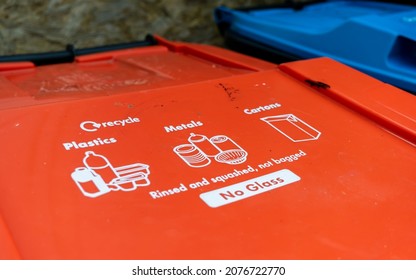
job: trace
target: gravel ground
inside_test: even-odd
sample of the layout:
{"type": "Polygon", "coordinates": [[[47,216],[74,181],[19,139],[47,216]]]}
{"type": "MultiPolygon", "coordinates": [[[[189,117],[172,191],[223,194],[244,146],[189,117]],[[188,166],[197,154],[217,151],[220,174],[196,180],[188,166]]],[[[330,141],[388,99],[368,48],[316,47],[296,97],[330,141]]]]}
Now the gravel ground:
{"type": "Polygon", "coordinates": [[[26,1],[2,0],[0,6],[0,39],[2,43],[0,47],[0,55],[43,52],[61,50],[68,44],[74,44],[76,48],[81,48],[133,41],[142,40],[146,34],[157,34],[171,40],[195,42],[222,46],[222,39],[219,34],[213,18],[213,9],[221,4],[231,7],[243,7],[247,6],[277,4],[285,1],[275,0],[218,0],[214,1],[204,0],[99,0],[92,1],[78,0],[32,0],[26,1]]]}

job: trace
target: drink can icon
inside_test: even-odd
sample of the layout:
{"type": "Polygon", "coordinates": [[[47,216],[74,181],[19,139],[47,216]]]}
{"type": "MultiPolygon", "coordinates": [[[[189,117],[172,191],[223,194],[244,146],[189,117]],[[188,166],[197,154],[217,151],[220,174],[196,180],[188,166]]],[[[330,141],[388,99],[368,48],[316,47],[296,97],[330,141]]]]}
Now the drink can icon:
{"type": "Polygon", "coordinates": [[[231,139],[228,137],[224,135],[217,135],[210,138],[210,141],[214,144],[222,151],[224,151],[238,149],[242,150],[242,148],[231,139]]]}
{"type": "Polygon", "coordinates": [[[204,151],[204,154],[209,157],[215,157],[221,150],[211,141],[204,135],[202,135],[191,133],[190,137],[188,139],[189,142],[195,146],[201,151],[204,151]]]}

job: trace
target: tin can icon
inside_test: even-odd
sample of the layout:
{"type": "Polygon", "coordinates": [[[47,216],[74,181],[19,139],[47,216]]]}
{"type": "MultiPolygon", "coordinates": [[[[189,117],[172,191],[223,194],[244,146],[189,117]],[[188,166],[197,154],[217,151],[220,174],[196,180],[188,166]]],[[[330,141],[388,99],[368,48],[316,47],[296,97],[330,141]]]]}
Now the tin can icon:
{"type": "Polygon", "coordinates": [[[182,160],[190,166],[193,167],[203,167],[209,165],[211,162],[207,155],[203,152],[196,146],[192,144],[184,144],[182,145],[176,146],[173,150],[182,160]]]}

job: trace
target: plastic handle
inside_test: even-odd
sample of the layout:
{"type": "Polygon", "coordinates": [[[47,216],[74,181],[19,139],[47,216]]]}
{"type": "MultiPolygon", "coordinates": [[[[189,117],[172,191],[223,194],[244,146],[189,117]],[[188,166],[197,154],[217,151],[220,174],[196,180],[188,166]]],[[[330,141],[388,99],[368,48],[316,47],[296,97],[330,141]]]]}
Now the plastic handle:
{"type": "Polygon", "coordinates": [[[98,53],[102,52],[118,50],[130,48],[144,47],[148,46],[157,45],[157,41],[151,35],[147,35],[145,40],[126,43],[108,45],[90,48],[77,49],[72,45],[67,45],[66,50],[62,51],[42,53],[26,54],[4,56],[0,56],[0,62],[25,62],[29,61],[33,63],[37,66],[55,64],[73,62],[76,56],[98,53]]]}

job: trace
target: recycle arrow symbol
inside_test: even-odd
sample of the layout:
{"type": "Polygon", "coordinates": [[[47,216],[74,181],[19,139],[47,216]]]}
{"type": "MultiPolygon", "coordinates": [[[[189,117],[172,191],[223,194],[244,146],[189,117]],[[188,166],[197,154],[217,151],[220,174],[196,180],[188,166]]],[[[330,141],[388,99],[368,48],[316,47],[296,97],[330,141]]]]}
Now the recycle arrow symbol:
{"type": "Polygon", "coordinates": [[[85,121],[80,124],[81,129],[85,130],[83,131],[92,132],[97,131],[101,126],[101,124],[91,121],[85,121]]]}

